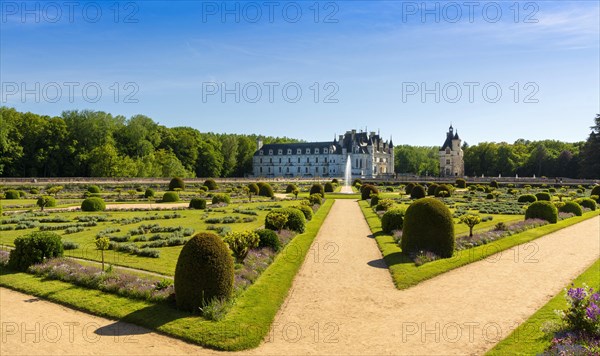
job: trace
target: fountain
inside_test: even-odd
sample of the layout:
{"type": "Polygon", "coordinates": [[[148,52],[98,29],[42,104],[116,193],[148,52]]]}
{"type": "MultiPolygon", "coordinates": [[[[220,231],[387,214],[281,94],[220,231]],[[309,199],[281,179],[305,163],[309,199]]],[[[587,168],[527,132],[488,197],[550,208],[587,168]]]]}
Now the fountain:
{"type": "Polygon", "coordinates": [[[344,186],[342,190],[343,193],[347,193],[351,194],[352,193],[351,182],[352,173],[351,172],[351,159],[350,154],[348,154],[345,168],[344,177],[344,186]]]}

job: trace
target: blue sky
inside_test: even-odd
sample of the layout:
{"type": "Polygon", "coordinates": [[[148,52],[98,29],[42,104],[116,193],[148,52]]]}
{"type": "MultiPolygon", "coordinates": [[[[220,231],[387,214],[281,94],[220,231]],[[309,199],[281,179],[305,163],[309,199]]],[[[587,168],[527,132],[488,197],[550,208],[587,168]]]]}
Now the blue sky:
{"type": "Polygon", "coordinates": [[[476,2],[327,1],[317,2],[216,2],[182,1],[88,2],[19,2],[2,1],[0,9],[0,73],[2,85],[1,104],[41,114],[57,115],[66,109],[94,109],[128,116],[142,113],[167,126],[190,126],[206,132],[256,133],[323,141],[352,128],[380,129],[383,136],[393,135],[395,144],[440,145],[450,121],[469,144],[485,141],[513,141],[519,138],[577,141],[586,139],[595,114],[600,112],[600,10],[598,1],[476,2]]]}

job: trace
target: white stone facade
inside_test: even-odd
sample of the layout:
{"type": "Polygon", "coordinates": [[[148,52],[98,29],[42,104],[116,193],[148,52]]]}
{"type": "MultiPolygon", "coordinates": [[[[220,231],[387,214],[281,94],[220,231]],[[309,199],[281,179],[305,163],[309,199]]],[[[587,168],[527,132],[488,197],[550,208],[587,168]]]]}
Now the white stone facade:
{"type": "Polygon", "coordinates": [[[446,140],[441,148],[439,152],[440,174],[443,177],[464,177],[464,154],[461,145],[461,140],[458,135],[458,131],[456,133],[451,125],[447,134],[446,140]]]}

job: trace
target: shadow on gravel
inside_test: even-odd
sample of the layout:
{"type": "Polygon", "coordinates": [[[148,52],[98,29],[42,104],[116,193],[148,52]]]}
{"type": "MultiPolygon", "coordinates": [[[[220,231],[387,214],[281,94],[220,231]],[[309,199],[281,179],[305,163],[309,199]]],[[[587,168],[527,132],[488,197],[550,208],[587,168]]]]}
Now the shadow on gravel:
{"type": "Polygon", "coordinates": [[[388,267],[386,263],[383,258],[379,259],[378,259],[370,261],[367,264],[372,267],[377,268],[383,269],[387,269],[388,267]]]}

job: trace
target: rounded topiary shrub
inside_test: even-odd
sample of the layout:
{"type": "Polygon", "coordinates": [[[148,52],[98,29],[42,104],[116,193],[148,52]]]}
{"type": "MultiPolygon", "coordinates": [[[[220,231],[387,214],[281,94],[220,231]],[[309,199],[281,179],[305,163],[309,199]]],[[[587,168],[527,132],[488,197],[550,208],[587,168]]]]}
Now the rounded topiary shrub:
{"type": "Polygon", "coordinates": [[[210,190],[216,190],[219,188],[217,184],[214,179],[208,178],[210,179],[205,180],[205,181],[203,185],[207,187],[210,190]]]}
{"type": "Polygon", "coordinates": [[[412,199],[420,199],[425,197],[426,196],[425,189],[423,186],[419,185],[415,185],[412,189],[410,195],[412,199]]]}
{"type": "Polygon", "coordinates": [[[144,196],[146,198],[151,198],[155,196],[155,191],[153,189],[149,188],[148,187],[145,191],[144,196]]]}
{"type": "Polygon", "coordinates": [[[164,203],[171,202],[178,202],[179,200],[179,196],[177,192],[165,192],[163,195],[162,202],[166,202],[164,203]]]}
{"type": "Polygon", "coordinates": [[[593,187],[591,191],[590,196],[596,195],[594,196],[600,196],[600,185],[597,185],[593,187]]]}
{"type": "Polygon", "coordinates": [[[519,196],[518,201],[520,203],[532,203],[537,201],[537,197],[531,194],[526,194],[524,195],[519,196]]]}
{"type": "Polygon", "coordinates": [[[371,196],[370,205],[371,207],[376,206],[379,202],[381,198],[379,195],[373,195],[371,196]]]}
{"type": "Polygon", "coordinates": [[[51,207],[55,207],[56,205],[56,201],[54,197],[46,195],[39,197],[36,202],[36,205],[40,207],[42,211],[44,208],[51,207]]]}
{"type": "Polygon", "coordinates": [[[274,251],[278,251],[282,248],[281,243],[277,234],[275,231],[268,229],[259,229],[254,232],[259,236],[259,247],[271,247],[274,251]]]}
{"type": "Polygon", "coordinates": [[[309,221],[312,219],[313,215],[313,209],[306,205],[299,205],[293,207],[301,211],[304,215],[306,220],[309,221]]]}
{"type": "Polygon", "coordinates": [[[363,185],[363,181],[361,179],[357,178],[352,182],[352,186],[363,185]]]}
{"type": "Polygon", "coordinates": [[[260,182],[259,184],[258,182],[259,190],[259,196],[267,197],[271,198],[274,197],[274,193],[272,188],[270,184],[268,183],[260,182]]]}
{"type": "Polygon", "coordinates": [[[81,205],[81,210],[84,211],[102,211],[106,208],[104,200],[100,198],[96,197],[92,197],[84,200],[83,201],[81,205]]]}
{"type": "Polygon", "coordinates": [[[488,193],[485,198],[489,200],[494,199],[494,195],[492,193],[488,193]]]}
{"type": "Polygon", "coordinates": [[[177,177],[173,177],[169,183],[168,190],[171,191],[175,191],[176,189],[185,190],[185,184],[182,178],[177,177]]]}
{"type": "Polygon", "coordinates": [[[29,191],[30,194],[39,194],[39,190],[36,188],[31,188],[29,191]]]}
{"type": "Polygon", "coordinates": [[[337,178],[333,178],[331,182],[332,183],[338,185],[339,185],[339,180],[337,178]]]}
{"type": "Polygon", "coordinates": [[[101,192],[101,189],[96,185],[92,185],[88,186],[87,190],[89,193],[96,194],[101,192]]]}
{"type": "Polygon", "coordinates": [[[195,313],[200,311],[200,307],[216,299],[224,300],[230,297],[233,291],[234,275],[234,262],[229,249],[220,237],[213,233],[199,233],[192,237],[183,247],[177,261],[174,282],[177,308],[195,313]]]}
{"type": "Polygon", "coordinates": [[[527,209],[525,215],[525,219],[532,219],[536,218],[545,220],[551,223],[556,223],[558,220],[558,210],[555,205],[547,201],[538,201],[531,204],[527,209]]]}
{"type": "Polygon", "coordinates": [[[324,186],[324,192],[329,193],[335,192],[334,191],[334,184],[330,182],[326,182],[324,186]]]}
{"type": "Polygon", "coordinates": [[[415,183],[410,182],[406,184],[405,189],[405,193],[407,194],[411,194],[412,190],[416,185],[415,183]]]}
{"type": "Polygon", "coordinates": [[[362,200],[366,200],[371,198],[371,195],[378,195],[379,193],[378,189],[374,186],[369,184],[366,184],[361,186],[361,198],[362,200]]]}
{"type": "Polygon", "coordinates": [[[310,190],[309,195],[316,194],[322,194],[320,195],[324,197],[324,189],[322,185],[317,183],[312,185],[310,190]]]}
{"type": "Polygon", "coordinates": [[[427,190],[427,195],[430,196],[435,196],[435,192],[437,187],[438,187],[438,184],[433,183],[433,184],[428,185],[427,190]]]}
{"type": "Polygon", "coordinates": [[[459,178],[455,180],[456,187],[461,188],[466,188],[466,180],[461,178],[459,178]]]}
{"type": "Polygon", "coordinates": [[[403,230],[403,225],[405,213],[404,209],[397,208],[395,209],[391,209],[384,213],[381,220],[382,227],[382,231],[387,234],[391,234],[395,230],[403,230]]]}
{"type": "Polygon", "coordinates": [[[212,204],[217,204],[221,203],[230,204],[231,200],[229,195],[224,193],[220,193],[218,194],[214,194],[212,198],[212,204]]]}
{"type": "Polygon", "coordinates": [[[589,210],[595,211],[597,207],[596,205],[597,205],[595,201],[592,199],[588,198],[584,198],[582,199],[578,199],[577,202],[578,203],[584,208],[591,209],[589,210]]]}
{"type": "Polygon", "coordinates": [[[286,187],[286,188],[285,192],[289,194],[290,193],[291,193],[296,189],[297,189],[296,185],[292,184],[288,184],[286,187]]]}
{"type": "Polygon", "coordinates": [[[495,188],[499,188],[499,185],[497,181],[491,181],[489,185],[490,187],[495,188]]]}
{"type": "Polygon", "coordinates": [[[435,191],[435,196],[438,197],[447,197],[451,196],[452,192],[452,188],[449,185],[443,184],[437,187],[435,191]]]}
{"type": "Polygon", "coordinates": [[[21,271],[25,271],[31,265],[43,262],[47,258],[61,257],[64,250],[60,235],[52,232],[42,231],[35,231],[23,236],[19,237],[14,240],[14,244],[15,248],[10,252],[9,261],[9,266],[13,269],[21,271]]]}
{"type": "Polygon", "coordinates": [[[205,209],[206,207],[206,200],[201,198],[192,198],[189,204],[189,208],[194,209],[205,209]]]}
{"type": "Polygon", "coordinates": [[[269,214],[276,213],[281,214],[285,214],[288,220],[287,221],[283,228],[301,233],[305,231],[306,219],[302,211],[295,208],[281,208],[272,210],[268,213],[265,219],[265,228],[272,230],[277,230],[277,228],[269,223],[269,214]]]}
{"type": "Polygon", "coordinates": [[[249,185],[248,183],[248,188],[249,192],[253,194],[254,195],[258,195],[259,193],[259,188],[257,184],[255,183],[250,183],[249,185]]]}
{"type": "Polygon", "coordinates": [[[18,191],[16,190],[9,190],[5,191],[5,199],[19,199],[20,197],[20,195],[18,191]]]}
{"type": "Polygon", "coordinates": [[[538,201],[551,201],[551,196],[549,193],[545,192],[539,192],[535,194],[535,195],[538,201]]]}
{"type": "Polygon", "coordinates": [[[582,216],[583,214],[583,210],[581,206],[576,202],[572,201],[568,201],[563,204],[560,208],[558,208],[559,212],[570,213],[571,213],[577,216],[582,216]]]}
{"type": "Polygon", "coordinates": [[[426,198],[417,200],[410,205],[406,211],[404,219],[401,247],[404,253],[409,253],[423,250],[432,252],[442,257],[450,257],[453,255],[455,242],[454,225],[452,214],[445,204],[438,200],[433,198],[426,198]]]}

